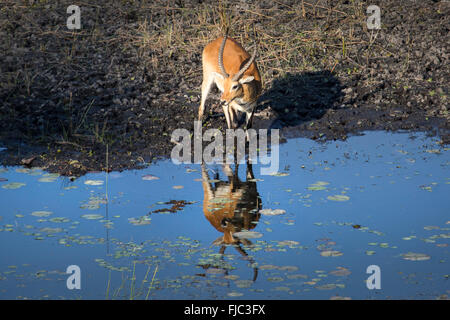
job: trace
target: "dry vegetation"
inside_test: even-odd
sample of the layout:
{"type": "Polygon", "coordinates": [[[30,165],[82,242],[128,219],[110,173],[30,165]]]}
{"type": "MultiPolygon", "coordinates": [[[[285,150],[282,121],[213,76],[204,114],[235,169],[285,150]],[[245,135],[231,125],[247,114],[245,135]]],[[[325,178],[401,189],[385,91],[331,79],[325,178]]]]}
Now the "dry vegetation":
{"type": "MultiPolygon", "coordinates": [[[[382,9],[382,29],[367,30],[366,1],[299,0],[243,1],[88,1],[75,3],[81,7],[81,30],[71,31],[66,28],[67,8],[73,1],[2,1],[0,5],[0,120],[2,124],[0,140],[9,150],[1,155],[4,164],[18,164],[24,157],[37,156],[34,164],[71,174],[104,167],[105,145],[110,145],[111,165],[114,169],[133,167],[169,153],[171,148],[170,133],[177,127],[191,128],[199,101],[201,78],[201,49],[229,25],[232,35],[247,48],[259,46],[257,60],[263,79],[265,92],[261,100],[259,119],[270,120],[272,127],[284,128],[287,134],[301,131],[315,138],[345,138],[349,132],[372,129],[391,129],[438,130],[448,138],[449,113],[448,106],[449,51],[448,26],[449,3],[445,1],[406,1],[400,6],[398,1],[371,1],[382,9]]],[[[211,99],[207,127],[223,127],[224,123],[215,100],[211,99]]]]}

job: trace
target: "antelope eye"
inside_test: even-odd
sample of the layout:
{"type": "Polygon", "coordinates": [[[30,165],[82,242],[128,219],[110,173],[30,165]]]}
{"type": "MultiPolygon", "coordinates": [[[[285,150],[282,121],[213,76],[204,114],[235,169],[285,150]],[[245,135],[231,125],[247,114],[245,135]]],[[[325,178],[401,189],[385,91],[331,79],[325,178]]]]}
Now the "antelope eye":
{"type": "Polygon", "coordinates": [[[238,87],[237,83],[236,85],[234,85],[232,86],[232,90],[236,90],[238,87]]]}

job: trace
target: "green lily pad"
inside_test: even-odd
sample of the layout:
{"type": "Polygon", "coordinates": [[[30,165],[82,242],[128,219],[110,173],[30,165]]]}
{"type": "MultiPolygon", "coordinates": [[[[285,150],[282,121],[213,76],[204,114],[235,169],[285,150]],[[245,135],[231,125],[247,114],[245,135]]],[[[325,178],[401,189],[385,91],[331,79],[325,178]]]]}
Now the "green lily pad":
{"type": "Polygon", "coordinates": [[[337,270],[334,270],[329,273],[335,276],[346,276],[350,274],[351,274],[350,270],[344,267],[337,267],[337,270]]]}
{"type": "Polygon", "coordinates": [[[299,245],[299,242],[292,240],[282,240],[284,241],[280,241],[279,240],[278,245],[283,246],[292,246],[299,245]]]}
{"type": "Polygon", "coordinates": [[[307,275],[303,274],[293,274],[291,275],[287,275],[287,278],[292,280],[299,279],[307,279],[308,277],[307,275]]]}
{"type": "Polygon", "coordinates": [[[277,269],[279,270],[284,271],[298,271],[299,268],[296,266],[292,266],[286,265],[288,266],[281,266],[277,269]]]}
{"type": "Polygon", "coordinates": [[[104,182],[101,180],[87,180],[83,183],[87,185],[96,186],[103,185],[104,182]]]}
{"type": "Polygon", "coordinates": [[[288,287],[284,286],[278,286],[276,287],[272,290],[279,291],[287,291],[285,292],[292,290],[288,287]]]}
{"type": "Polygon", "coordinates": [[[281,215],[286,213],[286,211],[282,209],[264,209],[260,210],[260,212],[262,215],[271,216],[277,215],[281,215]]]}
{"type": "Polygon", "coordinates": [[[238,297],[243,296],[243,293],[232,291],[234,292],[230,292],[226,294],[230,297],[238,297]]]}
{"type": "Polygon", "coordinates": [[[35,211],[30,214],[37,217],[47,217],[54,213],[53,212],[47,211],[35,211]]]}
{"type": "Polygon", "coordinates": [[[46,228],[42,228],[38,231],[50,234],[59,233],[63,231],[63,229],[62,228],[58,228],[44,227],[46,228]]]}
{"type": "Polygon", "coordinates": [[[98,214],[85,214],[81,216],[83,218],[89,220],[95,220],[103,218],[103,216],[98,214]]]}
{"type": "Polygon", "coordinates": [[[153,180],[158,180],[159,178],[159,177],[149,174],[142,176],[142,180],[150,181],[153,180]]]}
{"type": "Polygon", "coordinates": [[[277,276],[273,277],[269,277],[268,276],[267,281],[274,282],[280,282],[285,280],[281,277],[277,276]]]}
{"type": "Polygon", "coordinates": [[[278,268],[278,266],[272,265],[262,265],[258,268],[261,270],[274,270],[278,268]]]}
{"type": "Polygon", "coordinates": [[[289,173],[282,172],[279,172],[275,173],[270,174],[273,176],[280,177],[289,176],[289,173]]]}
{"type": "Polygon", "coordinates": [[[70,219],[62,217],[55,217],[48,220],[55,223],[62,223],[69,222],[70,220],[70,219]]]}
{"type": "Polygon", "coordinates": [[[315,288],[319,290],[332,290],[336,288],[336,285],[334,284],[323,284],[325,285],[316,286],[315,288]]]}
{"type": "Polygon", "coordinates": [[[343,202],[343,201],[347,201],[351,198],[345,195],[334,195],[332,196],[328,196],[327,199],[329,200],[343,202]]]}
{"type": "Polygon", "coordinates": [[[129,218],[129,223],[130,223],[137,226],[138,225],[146,225],[150,224],[151,220],[152,219],[148,216],[141,216],[143,217],[133,218],[129,218]]]}
{"type": "Polygon", "coordinates": [[[17,189],[22,187],[26,185],[25,183],[13,182],[11,183],[7,183],[9,184],[2,185],[2,188],[7,189],[17,189]]]}
{"type": "Polygon", "coordinates": [[[56,173],[49,173],[45,174],[40,178],[37,180],[40,182],[54,182],[60,175],[56,173]]]}
{"type": "Polygon", "coordinates": [[[329,182],[321,181],[317,181],[316,183],[312,184],[308,187],[308,190],[316,191],[325,190],[327,185],[329,184],[329,182]]]}
{"type": "Polygon", "coordinates": [[[429,260],[431,257],[429,255],[421,253],[417,253],[409,252],[410,253],[402,254],[402,256],[404,260],[415,261],[420,261],[429,260]]]}
{"type": "Polygon", "coordinates": [[[251,231],[243,231],[241,232],[237,232],[232,235],[235,236],[242,239],[242,238],[247,239],[253,239],[262,237],[263,235],[262,233],[251,231]]]}
{"type": "Polygon", "coordinates": [[[238,280],[234,281],[237,287],[242,288],[247,288],[252,286],[253,282],[252,280],[238,280]]]}
{"type": "Polygon", "coordinates": [[[343,254],[342,252],[335,250],[325,250],[325,251],[320,252],[321,256],[326,257],[335,257],[342,256],[343,254]]]}
{"type": "Polygon", "coordinates": [[[107,203],[106,199],[100,197],[92,196],[91,195],[88,202],[81,205],[80,208],[85,209],[91,210],[95,210],[100,208],[100,204],[105,204],[107,203]]]}

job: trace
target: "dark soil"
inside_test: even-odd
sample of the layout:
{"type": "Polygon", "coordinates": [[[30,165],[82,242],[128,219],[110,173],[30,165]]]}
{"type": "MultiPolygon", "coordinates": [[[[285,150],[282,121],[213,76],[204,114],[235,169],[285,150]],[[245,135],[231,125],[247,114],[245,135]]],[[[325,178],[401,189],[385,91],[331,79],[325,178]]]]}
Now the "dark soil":
{"type": "MultiPolygon", "coordinates": [[[[400,130],[425,131],[441,137],[442,143],[450,142],[450,117],[448,108],[449,56],[449,27],[450,1],[370,1],[381,8],[381,30],[367,30],[366,1],[224,1],[220,4],[216,1],[91,1],[81,4],[81,30],[71,31],[66,28],[67,8],[73,1],[42,1],[1,1],[0,6],[0,144],[0,159],[3,165],[23,165],[37,166],[66,175],[78,175],[95,170],[119,170],[144,166],[158,158],[169,156],[174,144],[170,142],[171,133],[178,128],[193,129],[200,99],[201,72],[201,53],[203,46],[221,34],[223,27],[229,24],[232,36],[248,48],[257,43],[259,48],[257,60],[263,79],[263,90],[255,120],[255,128],[279,128],[283,137],[304,136],[319,140],[340,139],[367,130],[400,130]],[[108,149],[108,169],[105,161],[108,149]]],[[[215,92],[208,100],[204,128],[224,128],[226,124],[215,92]]]]}

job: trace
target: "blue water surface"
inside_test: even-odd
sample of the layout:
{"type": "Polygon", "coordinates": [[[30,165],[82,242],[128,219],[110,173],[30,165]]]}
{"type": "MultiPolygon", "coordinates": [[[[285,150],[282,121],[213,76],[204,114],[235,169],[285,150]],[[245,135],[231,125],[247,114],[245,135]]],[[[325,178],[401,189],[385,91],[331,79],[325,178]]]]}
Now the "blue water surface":
{"type": "MultiPolygon", "coordinates": [[[[439,144],[439,138],[417,133],[368,132],[344,141],[318,143],[308,139],[292,139],[281,145],[279,175],[260,175],[260,164],[253,164],[253,193],[256,189],[259,209],[252,211],[249,231],[241,230],[241,243],[227,245],[216,242],[225,236],[206,218],[204,208],[205,192],[200,164],[176,165],[169,160],[160,161],[143,170],[91,173],[74,180],[49,174],[37,168],[8,167],[0,169],[0,199],[2,204],[0,215],[0,299],[331,299],[439,299],[449,296],[450,178],[450,150],[439,144]],[[68,290],[66,268],[75,264],[81,269],[81,289],[68,290]],[[371,264],[380,267],[380,289],[368,289],[366,280],[372,275],[365,271],[371,264]]],[[[219,165],[210,165],[206,167],[212,187],[220,190],[229,185],[230,180],[219,165]]],[[[246,164],[241,164],[237,171],[239,181],[246,181],[246,164]]],[[[224,195],[212,212],[218,215],[227,201],[224,195]]],[[[235,216],[249,209],[235,207],[235,216]]],[[[242,196],[236,191],[232,197],[242,196]]],[[[235,223],[230,219],[221,223],[235,223]]]]}

